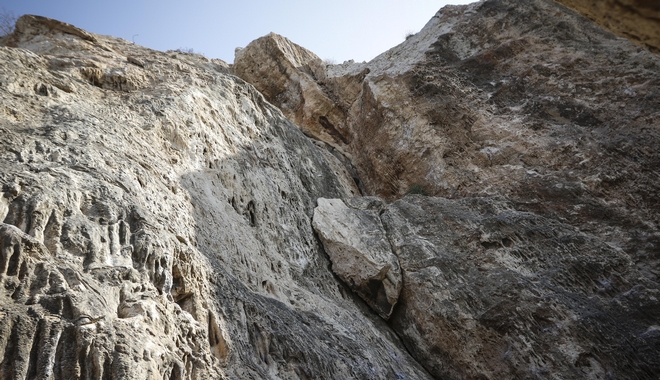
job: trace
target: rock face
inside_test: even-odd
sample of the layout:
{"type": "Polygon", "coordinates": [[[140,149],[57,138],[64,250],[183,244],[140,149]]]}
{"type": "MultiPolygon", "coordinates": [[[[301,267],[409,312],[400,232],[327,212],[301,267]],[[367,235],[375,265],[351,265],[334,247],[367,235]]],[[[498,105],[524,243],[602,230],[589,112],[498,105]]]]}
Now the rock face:
{"type": "MultiPolygon", "coordinates": [[[[290,59],[280,65],[280,45],[292,50],[303,49],[271,34],[250,44],[238,54],[232,71],[265,92],[267,99],[288,110],[304,109],[307,104],[325,104],[314,118],[291,116],[308,134],[329,144],[353,165],[364,194],[381,196],[389,203],[379,214],[391,247],[382,246],[382,256],[397,255],[402,270],[402,289],[389,321],[415,358],[437,378],[655,378],[660,370],[657,328],[660,266],[660,180],[660,122],[660,57],[617,37],[553,1],[491,0],[464,6],[445,7],[417,34],[367,63],[346,62],[340,65],[325,65],[321,72],[313,55],[304,64],[290,59]],[[408,192],[441,197],[402,197],[408,192]],[[278,91],[268,92],[277,83],[288,83],[278,91]],[[291,93],[286,89],[314,89],[291,93]]],[[[359,228],[348,228],[339,241],[370,246],[359,228]]],[[[326,220],[315,224],[320,238],[337,230],[326,220]]],[[[360,218],[357,208],[332,223],[360,218]]]]}
{"type": "MultiPolygon", "coordinates": [[[[364,228],[345,228],[341,240],[381,250],[381,257],[395,253],[400,263],[404,285],[390,322],[410,351],[437,379],[532,378],[596,379],[607,378],[653,378],[660,367],[658,352],[660,333],[656,324],[660,317],[660,285],[643,278],[631,264],[630,256],[569,225],[530,213],[516,211],[502,198],[468,198],[453,200],[413,195],[389,204],[381,210],[380,217],[391,245],[376,245],[364,228]]],[[[337,233],[336,225],[352,219],[368,219],[370,224],[377,224],[371,211],[352,210],[353,217],[328,212],[329,204],[341,204],[339,200],[320,200],[314,215],[314,226],[321,236],[337,233]]],[[[332,249],[322,237],[327,251],[332,249]]]]}
{"type": "Polygon", "coordinates": [[[350,197],[356,190],[352,178],[333,155],[317,147],[251,86],[228,74],[227,64],[191,54],[157,52],[114,38],[90,34],[65,23],[26,15],[18,21],[15,33],[3,40],[13,47],[0,47],[0,285],[0,379],[243,379],[430,378],[424,369],[412,359],[390,328],[331,274],[328,260],[312,230],[311,219],[317,198],[350,197]]]}
{"type": "Polygon", "coordinates": [[[395,252],[401,263],[404,285],[399,304],[390,321],[413,355],[438,378],[536,378],[594,379],[611,378],[653,378],[660,367],[658,352],[660,337],[656,325],[660,317],[660,286],[655,282],[644,279],[632,265],[628,255],[564,223],[515,210],[501,200],[485,198],[454,200],[415,196],[393,202],[382,216],[395,252]]]}
{"type": "MultiPolygon", "coordinates": [[[[500,195],[508,197],[521,209],[561,218],[588,231],[598,231],[609,242],[647,258],[656,254],[639,247],[657,246],[659,212],[657,179],[660,107],[660,58],[608,32],[552,1],[490,0],[466,6],[444,7],[420,32],[370,62],[326,66],[325,73],[311,75],[300,69],[282,74],[271,69],[275,82],[315,81],[323,93],[314,92],[314,99],[301,98],[301,104],[318,102],[317,97],[334,100],[338,110],[346,110],[346,120],[332,125],[347,125],[347,133],[333,143],[353,163],[365,193],[392,200],[411,192],[452,198],[500,195]]],[[[238,69],[245,54],[266,52],[249,64],[278,61],[260,46],[272,36],[254,42],[237,55],[234,71],[261,90],[263,83],[238,69]]],[[[327,121],[336,113],[328,111],[327,121]]]]}
{"type": "Polygon", "coordinates": [[[395,379],[622,378],[655,379],[660,371],[660,57],[603,30],[563,6],[547,0],[488,0],[470,5],[443,7],[420,32],[368,63],[324,64],[311,52],[271,33],[238,51],[234,66],[193,54],[149,50],[120,39],[92,34],[58,21],[36,16],[19,18],[14,34],[0,38],[0,359],[0,379],[395,379]]]}
{"type": "Polygon", "coordinates": [[[555,0],[578,12],[618,35],[629,39],[643,46],[656,53],[660,53],[660,3],[654,0],[607,0],[603,1],[591,0],[555,0]]]}
{"type": "Polygon", "coordinates": [[[398,259],[393,253],[378,214],[383,206],[381,199],[370,197],[361,197],[348,200],[349,207],[340,199],[330,199],[318,198],[318,206],[314,211],[313,226],[332,262],[332,270],[371,306],[383,319],[388,319],[397,301],[401,288],[401,274],[398,259]]]}

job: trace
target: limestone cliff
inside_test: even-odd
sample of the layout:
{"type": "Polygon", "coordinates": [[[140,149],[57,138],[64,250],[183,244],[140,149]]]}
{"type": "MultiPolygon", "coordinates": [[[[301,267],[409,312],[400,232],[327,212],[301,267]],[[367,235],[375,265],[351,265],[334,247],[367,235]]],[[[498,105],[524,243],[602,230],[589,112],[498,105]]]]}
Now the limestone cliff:
{"type": "Polygon", "coordinates": [[[373,306],[385,292],[364,292],[368,284],[385,289],[386,281],[373,282],[375,257],[397,256],[403,285],[388,320],[414,357],[438,378],[655,378],[660,369],[657,328],[659,315],[660,245],[660,173],[660,57],[617,36],[550,0],[490,0],[464,6],[448,6],[439,11],[420,32],[369,62],[325,65],[307,52],[305,61],[295,61],[278,49],[303,49],[272,34],[253,42],[238,53],[232,70],[264,93],[309,135],[332,146],[331,150],[352,163],[365,195],[377,195],[392,203],[376,211],[360,216],[360,209],[349,209],[336,200],[319,202],[314,224],[328,252],[343,248],[330,257],[340,276],[373,306]],[[386,235],[392,247],[376,253],[362,248],[382,235],[386,235]],[[363,278],[340,266],[365,261],[363,278]],[[361,228],[345,228],[356,221],[364,221],[361,228]],[[309,104],[324,104],[310,112],[305,111],[309,104]],[[404,197],[411,193],[438,197],[404,197]],[[382,224],[383,231],[365,234],[382,224]]]}
{"type": "Polygon", "coordinates": [[[346,197],[358,191],[335,157],[318,148],[251,86],[228,73],[227,64],[192,54],[156,52],[116,38],[90,34],[67,24],[41,17],[23,16],[6,42],[13,47],[0,47],[0,183],[0,379],[251,379],[428,378],[426,371],[412,359],[388,326],[331,274],[329,262],[312,230],[311,219],[317,197],[346,197]]]}
{"type": "Polygon", "coordinates": [[[195,54],[153,51],[118,38],[96,35],[58,21],[36,16],[21,16],[13,34],[0,39],[0,301],[0,379],[525,379],[655,378],[660,371],[660,122],[660,57],[606,31],[551,0],[486,0],[472,5],[443,7],[420,32],[370,62],[327,65],[311,52],[273,33],[237,50],[234,66],[195,54]]]}

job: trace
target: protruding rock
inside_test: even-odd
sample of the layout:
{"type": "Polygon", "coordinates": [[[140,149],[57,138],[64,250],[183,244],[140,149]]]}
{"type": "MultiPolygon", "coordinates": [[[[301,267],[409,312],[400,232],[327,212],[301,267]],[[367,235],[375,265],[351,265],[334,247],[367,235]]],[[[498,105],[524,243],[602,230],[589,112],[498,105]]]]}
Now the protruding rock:
{"type": "Polygon", "coordinates": [[[313,225],[321,240],[332,262],[332,270],[373,308],[383,319],[388,319],[397,300],[402,286],[400,269],[397,257],[393,254],[378,213],[382,203],[378,198],[358,198],[348,203],[357,208],[349,208],[341,199],[318,199],[318,207],[314,210],[313,225]]]}
{"type": "Polygon", "coordinates": [[[339,148],[348,143],[350,136],[345,126],[346,114],[323,91],[321,84],[326,78],[324,64],[318,56],[306,49],[275,33],[271,33],[252,42],[243,49],[237,50],[232,69],[236,75],[249,82],[259,89],[268,100],[280,108],[285,115],[302,129],[306,134],[339,148]]]}
{"type": "Polygon", "coordinates": [[[15,34],[35,36],[41,34],[45,34],[51,31],[61,32],[79,37],[84,40],[91,42],[97,42],[96,37],[84,30],[67,23],[58,20],[36,15],[23,15],[16,22],[15,34]]]}

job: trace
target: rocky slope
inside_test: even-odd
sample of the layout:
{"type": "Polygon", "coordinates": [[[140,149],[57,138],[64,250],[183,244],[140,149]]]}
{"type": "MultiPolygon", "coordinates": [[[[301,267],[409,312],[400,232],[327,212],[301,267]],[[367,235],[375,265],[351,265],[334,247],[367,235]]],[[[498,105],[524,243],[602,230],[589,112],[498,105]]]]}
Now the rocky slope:
{"type": "MultiPolygon", "coordinates": [[[[397,272],[403,285],[394,309],[387,317],[414,357],[438,379],[513,379],[542,378],[580,379],[628,378],[653,379],[660,367],[658,355],[660,308],[658,283],[642,277],[632,264],[630,256],[608,245],[598,238],[559,221],[516,210],[502,198],[465,198],[454,200],[416,195],[410,195],[387,205],[371,197],[347,199],[348,207],[338,201],[320,200],[312,221],[328,252],[338,246],[359,247],[379,236],[385,236],[392,246],[373,245],[354,257],[394,257],[397,265],[389,265],[389,272],[397,272]],[[340,227],[347,221],[355,220],[350,231],[340,227]]],[[[365,294],[358,289],[358,294],[377,303],[382,297],[376,292],[365,294]]],[[[334,269],[337,260],[345,265],[353,261],[330,254],[334,269]]],[[[363,273],[372,273],[370,266],[363,265],[363,273]]],[[[366,281],[370,286],[377,279],[366,281]]]]}
{"type": "Polygon", "coordinates": [[[39,17],[23,16],[1,49],[0,178],[3,188],[0,211],[0,379],[179,379],[234,378],[247,379],[428,378],[427,372],[410,357],[393,332],[331,273],[328,260],[312,231],[311,218],[318,197],[344,197],[358,191],[337,160],[306,138],[251,86],[227,73],[227,64],[195,55],[152,51],[119,39],[91,34],[66,24],[39,17]]]}
{"type": "Polygon", "coordinates": [[[659,182],[660,58],[605,31],[561,5],[545,0],[493,0],[441,9],[422,31],[370,62],[326,65],[311,52],[273,33],[238,51],[234,66],[193,54],[153,51],[116,38],[92,34],[67,24],[36,16],[22,16],[13,34],[0,39],[0,156],[0,379],[194,379],[217,378],[258,379],[492,379],[501,378],[586,379],[619,378],[653,379],[660,370],[660,227],[659,182]]]}

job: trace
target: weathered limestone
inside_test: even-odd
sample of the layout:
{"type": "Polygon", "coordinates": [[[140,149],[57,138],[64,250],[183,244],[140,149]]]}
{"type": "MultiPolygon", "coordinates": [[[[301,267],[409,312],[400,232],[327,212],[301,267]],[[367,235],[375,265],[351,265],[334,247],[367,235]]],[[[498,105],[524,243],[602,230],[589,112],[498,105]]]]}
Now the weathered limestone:
{"type": "MultiPolygon", "coordinates": [[[[325,74],[310,75],[303,69],[280,72],[273,70],[267,79],[275,83],[316,82],[326,98],[334,101],[337,110],[346,110],[347,143],[340,147],[355,167],[365,195],[377,195],[392,201],[412,191],[450,198],[501,195],[511,198],[522,209],[548,216],[558,216],[643,258],[655,255],[643,247],[654,244],[659,228],[660,212],[654,200],[660,197],[655,176],[658,159],[660,107],[660,57],[616,36],[550,0],[491,0],[464,6],[445,6],[421,31],[369,62],[325,66],[325,74]],[[351,83],[357,84],[333,85],[344,80],[351,83]]],[[[278,62],[277,50],[261,48],[272,36],[248,45],[241,54],[253,54],[249,66],[258,73],[263,61],[273,68],[278,62]]],[[[260,90],[270,84],[250,75],[249,70],[234,71],[260,90]]],[[[237,55],[235,67],[241,66],[244,55],[237,55]]],[[[267,99],[277,104],[265,91],[267,99]]]]}
{"type": "Polygon", "coordinates": [[[660,366],[657,348],[660,338],[655,324],[660,316],[660,284],[641,277],[628,255],[566,224],[530,213],[516,211],[501,198],[469,198],[453,200],[415,195],[409,196],[385,206],[373,198],[359,198],[376,206],[380,213],[347,208],[341,200],[320,199],[313,220],[314,226],[333,262],[333,270],[345,281],[365,275],[373,273],[372,265],[355,265],[357,260],[345,257],[352,254],[364,261],[364,257],[387,257],[395,252],[401,267],[403,287],[390,321],[414,357],[437,378],[552,378],[575,379],[626,378],[651,378],[660,366]]]}
{"type": "Polygon", "coordinates": [[[31,16],[20,19],[14,34],[1,38],[0,57],[0,378],[233,379],[479,379],[538,378],[587,379],[620,378],[655,379],[660,371],[660,254],[660,181],[660,59],[548,0],[491,0],[470,5],[444,7],[420,32],[368,63],[324,64],[312,53],[273,33],[238,51],[235,66],[189,53],[152,51],[119,39],[95,35],[58,21],[31,16]],[[262,92],[229,74],[231,69],[262,92]]]}
{"type": "Polygon", "coordinates": [[[577,379],[628,378],[652,379],[660,368],[660,359],[657,355],[660,338],[655,326],[660,317],[660,285],[644,278],[633,264],[629,255],[602,242],[599,238],[585,234],[566,224],[529,213],[516,211],[500,199],[484,198],[452,200],[419,196],[409,196],[389,205],[381,217],[402,267],[404,286],[395,312],[389,320],[413,355],[437,378],[550,378],[577,379]]]}
{"type": "Polygon", "coordinates": [[[332,270],[357,293],[384,319],[388,319],[397,301],[401,288],[401,274],[398,260],[393,253],[378,214],[383,205],[378,198],[367,197],[363,198],[354,198],[347,202],[354,208],[349,208],[341,199],[319,199],[311,222],[332,262],[332,270]]]}
{"type": "Polygon", "coordinates": [[[239,379],[430,378],[426,371],[413,360],[389,327],[334,277],[310,223],[317,198],[351,198],[358,190],[340,160],[311,142],[255,89],[227,72],[227,64],[193,54],[153,51],[116,38],[89,34],[54,20],[27,15],[19,20],[16,33],[7,37],[13,47],[0,47],[0,360],[0,379],[239,379]]]}
{"type": "Polygon", "coordinates": [[[558,2],[576,11],[618,35],[629,39],[643,46],[656,53],[660,53],[660,3],[654,0],[555,0],[558,2]]]}
{"type": "Polygon", "coordinates": [[[326,97],[317,81],[326,80],[324,64],[315,54],[279,35],[271,33],[255,41],[244,49],[238,49],[232,71],[258,88],[268,100],[281,109],[285,116],[299,126],[304,133],[340,149],[347,142],[346,120],[345,110],[339,109],[334,101],[326,97]]]}

